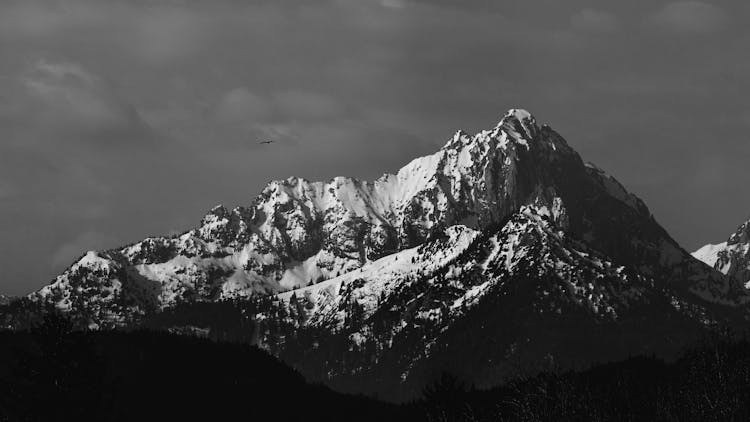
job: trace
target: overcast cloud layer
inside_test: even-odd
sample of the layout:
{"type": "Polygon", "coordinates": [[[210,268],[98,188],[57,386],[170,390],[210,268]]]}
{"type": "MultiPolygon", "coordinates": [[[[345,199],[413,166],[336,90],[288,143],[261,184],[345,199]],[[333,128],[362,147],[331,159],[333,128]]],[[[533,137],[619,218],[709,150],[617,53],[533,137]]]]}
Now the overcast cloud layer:
{"type": "Polygon", "coordinates": [[[115,247],[148,236],[185,230],[196,224],[207,209],[220,202],[230,206],[248,204],[267,181],[294,175],[323,180],[340,174],[368,179],[396,169],[414,157],[434,152],[457,129],[473,131],[493,126],[508,107],[524,107],[559,131],[582,156],[610,172],[646,201],[655,216],[686,249],[723,239],[750,215],[749,121],[750,9],[746,1],[701,2],[537,0],[525,2],[478,0],[206,1],[131,0],[7,1],[0,2],[0,293],[22,294],[42,286],[86,250],[115,247]],[[260,138],[277,140],[273,145],[257,145],[260,138]]]}

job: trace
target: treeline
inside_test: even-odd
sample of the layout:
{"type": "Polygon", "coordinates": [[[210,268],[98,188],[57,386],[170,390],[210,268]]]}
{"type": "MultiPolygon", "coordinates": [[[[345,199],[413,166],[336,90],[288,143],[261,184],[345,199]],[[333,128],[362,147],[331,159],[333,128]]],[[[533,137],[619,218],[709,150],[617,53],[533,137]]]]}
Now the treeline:
{"type": "Polygon", "coordinates": [[[99,421],[162,420],[240,420],[415,421],[738,421],[750,420],[750,340],[729,335],[714,335],[682,353],[676,361],[668,362],[652,357],[634,357],[621,362],[597,366],[583,371],[546,372],[532,376],[519,377],[490,390],[475,390],[447,373],[424,389],[423,398],[407,404],[390,404],[367,397],[337,393],[324,386],[307,382],[298,372],[261,350],[248,345],[145,330],[88,332],[72,330],[72,324],[51,314],[29,331],[0,332],[0,421],[94,420],[99,421]]]}
{"type": "Polygon", "coordinates": [[[684,352],[676,361],[667,363],[654,357],[633,357],[625,361],[596,366],[584,371],[548,372],[529,377],[519,378],[487,391],[477,391],[462,385],[460,380],[446,374],[425,390],[424,408],[430,421],[672,421],[750,421],[750,340],[726,334],[713,334],[684,352]]]}
{"type": "Polygon", "coordinates": [[[269,354],[247,344],[223,342],[153,331],[105,332],[71,331],[72,325],[64,319],[48,315],[43,323],[25,332],[0,331],[0,421],[63,421],[240,420],[255,421],[342,420],[381,421],[386,420],[419,420],[423,413],[414,406],[399,406],[364,397],[337,393],[324,386],[308,383],[300,374],[269,354]]]}

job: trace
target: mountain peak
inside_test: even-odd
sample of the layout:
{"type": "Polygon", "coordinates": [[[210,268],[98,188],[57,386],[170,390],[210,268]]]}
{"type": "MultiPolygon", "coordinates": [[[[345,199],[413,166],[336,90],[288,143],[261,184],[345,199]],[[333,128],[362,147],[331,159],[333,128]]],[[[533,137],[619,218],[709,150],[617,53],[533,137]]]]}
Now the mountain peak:
{"type": "Polygon", "coordinates": [[[487,144],[491,144],[489,149],[493,149],[497,146],[504,147],[509,141],[515,144],[520,144],[529,149],[529,141],[535,140],[540,130],[533,115],[526,110],[513,108],[507,111],[493,129],[482,131],[472,136],[463,130],[458,130],[442,149],[444,150],[457,149],[461,149],[479,144],[485,144],[484,150],[487,150],[487,144]]]}
{"type": "Polygon", "coordinates": [[[510,133],[516,133],[526,139],[531,139],[535,137],[539,130],[539,128],[533,115],[528,111],[524,109],[518,109],[514,108],[505,113],[497,127],[501,128],[510,133]]]}
{"type": "Polygon", "coordinates": [[[533,115],[528,111],[524,109],[517,108],[513,108],[508,110],[503,117],[502,121],[506,120],[511,119],[517,120],[522,122],[525,121],[530,121],[535,123],[536,121],[533,115]]]}

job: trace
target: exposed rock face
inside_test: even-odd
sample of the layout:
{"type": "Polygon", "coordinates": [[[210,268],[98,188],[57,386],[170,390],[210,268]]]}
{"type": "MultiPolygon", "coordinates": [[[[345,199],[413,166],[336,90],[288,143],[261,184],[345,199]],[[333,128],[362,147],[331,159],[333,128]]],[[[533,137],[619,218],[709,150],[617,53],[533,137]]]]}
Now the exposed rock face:
{"type": "Polygon", "coordinates": [[[696,258],[706,263],[727,276],[733,283],[743,285],[747,288],[750,288],[750,220],[738,227],[735,233],[732,234],[727,241],[717,244],[708,244],[693,253],[696,258]]]}

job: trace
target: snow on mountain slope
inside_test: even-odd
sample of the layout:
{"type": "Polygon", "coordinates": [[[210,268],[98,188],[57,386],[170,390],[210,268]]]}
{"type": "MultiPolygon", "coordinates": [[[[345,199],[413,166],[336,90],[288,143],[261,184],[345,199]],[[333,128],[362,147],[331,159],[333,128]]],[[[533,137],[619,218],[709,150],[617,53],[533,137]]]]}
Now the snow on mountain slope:
{"type": "Polygon", "coordinates": [[[437,153],[413,160],[394,175],[385,175],[372,183],[338,176],[327,182],[311,182],[296,177],[269,183],[249,206],[230,210],[218,205],[205,216],[198,227],[176,237],[153,237],[126,247],[87,255],[30,298],[38,303],[54,303],[58,308],[85,317],[93,326],[128,320],[179,303],[270,295],[293,290],[346,275],[384,257],[416,247],[445,234],[448,228],[459,225],[480,232],[495,228],[527,205],[539,210],[557,230],[567,233],[620,265],[630,266],[662,286],[675,287],[685,295],[697,295],[706,300],[735,305],[745,301],[744,293],[695,261],[654,221],[645,205],[614,179],[593,165],[585,165],[576,152],[547,125],[539,126],[533,116],[524,110],[511,109],[494,128],[471,136],[459,130],[437,153]]]}
{"type": "MultiPolygon", "coordinates": [[[[718,244],[709,244],[705,245],[692,253],[695,258],[703,262],[712,267],[714,267],[719,259],[719,253],[727,248],[727,242],[723,242],[718,244]]],[[[718,268],[716,269],[726,274],[728,268],[718,268]]]]}
{"type": "Polygon", "coordinates": [[[490,236],[482,236],[481,232],[459,225],[448,228],[444,237],[382,258],[341,276],[310,286],[277,295],[284,302],[302,298],[314,305],[307,308],[303,319],[305,324],[335,324],[329,327],[335,330],[342,327],[346,315],[338,311],[344,302],[355,302],[362,306],[363,316],[368,317],[378,310],[377,302],[388,299],[396,290],[408,289],[411,281],[423,277],[439,277],[457,296],[441,304],[449,311],[465,310],[485,294],[501,273],[507,276],[516,274],[522,261],[540,273],[549,272],[562,281],[561,288],[583,303],[594,313],[608,314],[616,319],[616,307],[626,305],[629,297],[638,297],[637,285],[652,283],[636,276],[598,254],[587,250],[585,246],[565,239],[564,233],[554,230],[547,209],[523,206],[501,229],[490,236]],[[609,277],[628,286],[629,293],[605,291],[596,279],[609,277]],[[461,256],[470,248],[479,255],[461,256]],[[479,280],[478,284],[466,283],[467,279],[479,280]],[[610,294],[617,294],[614,301],[610,294]]]}
{"type": "Polygon", "coordinates": [[[738,283],[743,284],[746,288],[750,288],[750,221],[744,223],[731,235],[727,241],[717,244],[708,244],[693,252],[693,256],[719,271],[738,283]]]}
{"type": "MultiPolygon", "coordinates": [[[[502,224],[480,232],[463,226],[453,226],[441,237],[365,265],[360,269],[317,285],[278,295],[279,301],[257,316],[261,334],[258,344],[293,364],[309,377],[332,382],[341,388],[403,398],[419,392],[419,380],[425,381],[424,367],[432,367],[432,359],[458,361],[466,354],[455,355],[445,351],[456,345],[450,340],[459,324],[470,338],[490,324],[501,328],[474,342],[469,360],[478,362],[480,369],[465,379],[483,380],[481,368],[494,370],[507,359],[520,359],[520,347],[536,351],[535,345],[548,343],[523,327],[526,321],[559,321],[574,315],[583,315],[579,328],[585,322],[595,325],[616,327],[624,319],[631,319],[636,315],[654,325],[673,320],[680,312],[672,303],[681,304],[680,299],[655,287],[655,281],[638,273],[634,268],[620,265],[560,230],[544,207],[523,206],[502,224]],[[493,355],[496,363],[479,359],[486,354],[493,355]],[[482,317],[489,310],[503,316],[482,317]],[[413,387],[415,391],[400,391],[413,387]]],[[[613,355],[624,357],[635,350],[632,344],[605,344],[600,347],[613,355]]],[[[552,356],[564,352],[554,345],[543,348],[552,356]]],[[[646,340],[646,350],[652,352],[659,348],[646,340]]],[[[489,377],[487,387],[501,379],[489,377]]],[[[669,329],[680,330],[680,324],[675,323],[669,329]]],[[[574,331],[562,335],[579,336],[574,331]]]]}
{"type": "Polygon", "coordinates": [[[443,237],[380,259],[339,277],[315,285],[276,295],[285,303],[303,298],[310,304],[301,319],[308,325],[325,325],[334,330],[342,329],[346,315],[339,310],[356,302],[366,319],[379,310],[378,302],[387,300],[398,291],[411,288],[410,282],[423,278],[439,279],[438,288],[448,287],[455,297],[438,305],[449,313],[465,310],[478,300],[501,278],[518,274],[522,262],[540,274],[548,272],[561,280],[558,293],[583,304],[594,313],[616,318],[616,307],[627,305],[629,298],[638,298],[642,286],[653,283],[609,261],[605,257],[569,240],[549,222],[549,214],[547,209],[523,206],[501,229],[489,236],[482,236],[481,232],[459,225],[448,228],[443,237]],[[622,289],[617,291],[599,284],[598,279],[616,279],[622,289]],[[471,248],[474,254],[465,254],[471,248]]]}
{"type": "Polygon", "coordinates": [[[313,324],[330,323],[336,320],[336,327],[344,323],[340,318],[344,316],[336,311],[342,298],[343,293],[350,290],[351,286],[357,285],[356,298],[357,303],[362,306],[366,315],[377,311],[377,302],[402,284],[404,280],[418,275],[439,270],[448,262],[463,253],[481,233],[461,225],[457,225],[446,229],[445,236],[436,241],[441,246],[425,254],[426,244],[401,251],[374,261],[344,275],[310,286],[277,295],[278,298],[286,302],[304,298],[315,305],[306,310],[305,323],[313,324]]]}

